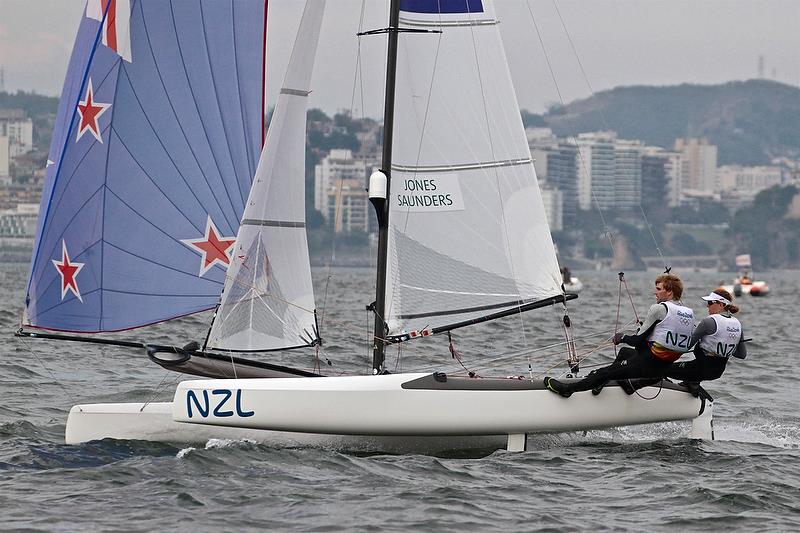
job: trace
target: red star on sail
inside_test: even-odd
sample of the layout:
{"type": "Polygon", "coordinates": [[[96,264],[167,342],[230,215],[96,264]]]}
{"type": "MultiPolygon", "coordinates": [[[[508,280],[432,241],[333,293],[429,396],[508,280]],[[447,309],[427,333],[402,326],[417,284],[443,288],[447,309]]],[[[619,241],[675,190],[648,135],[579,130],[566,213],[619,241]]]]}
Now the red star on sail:
{"type": "Polygon", "coordinates": [[[61,277],[61,296],[62,302],[68,291],[70,291],[76,296],[78,300],[82,302],[82,298],[77,284],[76,277],[85,264],[83,263],[75,263],[70,261],[69,255],[66,246],[65,241],[62,240],[62,256],[60,262],[56,259],[51,260],[61,277]]]}
{"type": "Polygon", "coordinates": [[[207,221],[204,237],[193,239],[186,239],[180,241],[201,254],[201,263],[199,275],[201,277],[216,264],[226,268],[230,265],[231,257],[230,252],[235,243],[235,237],[222,237],[209,215],[207,221]]]}
{"type": "Polygon", "coordinates": [[[80,118],[76,142],[82,137],[85,132],[89,131],[99,142],[103,143],[98,121],[99,117],[112,105],[109,103],[101,103],[95,102],[94,98],[92,81],[89,77],[87,85],[87,92],[84,100],[79,102],[77,108],[80,118]]]}

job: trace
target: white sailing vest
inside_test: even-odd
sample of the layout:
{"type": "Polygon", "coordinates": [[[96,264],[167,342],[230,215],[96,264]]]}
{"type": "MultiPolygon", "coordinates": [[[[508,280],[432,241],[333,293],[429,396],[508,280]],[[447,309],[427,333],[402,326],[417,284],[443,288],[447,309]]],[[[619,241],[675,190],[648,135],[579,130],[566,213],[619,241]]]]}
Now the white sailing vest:
{"type": "Polygon", "coordinates": [[[671,301],[661,303],[667,307],[667,316],[657,324],[648,339],[648,341],[656,343],[668,350],[679,353],[689,352],[690,348],[690,340],[694,325],[694,317],[692,309],[684,306],[678,305],[671,301]]]}
{"type": "Polygon", "coordinates": [[[738,319],[718,314],[711,315],[716,323],[716,333],[704,336],[700,340],[700,346],[707,354],[725,357],[730,357],[735,351],[741,338],[742,330],[741,324],[738,319]]]}

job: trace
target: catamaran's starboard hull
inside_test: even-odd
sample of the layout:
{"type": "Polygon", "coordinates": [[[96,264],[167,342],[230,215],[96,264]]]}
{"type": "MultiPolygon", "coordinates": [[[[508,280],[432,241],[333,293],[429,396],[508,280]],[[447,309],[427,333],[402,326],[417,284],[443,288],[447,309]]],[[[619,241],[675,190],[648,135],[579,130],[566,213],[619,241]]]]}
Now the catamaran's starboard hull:
{"type": "Polygon", "coordinates": [[[696,418],[701,411],[701,401],[678,388],[644,389],[640,395],[627,395],[618,387],[610,387],[597,397],[586,391],[565,399],[526,380],[447,379],[439,383],[429,374],[395,374],[397,375],[233,380],[207,380],[185,381],[178,385],[173,403],[173,418],[178,422],[310,433],[368,435],[482,435],[572,431],[696,418]]]}
{"type": "Polygon", "coordinates": [[[313,446],[370,451],[434,453],[451,450],[506,448],[510,437],[533,433],[554,433],[697,418],[702,408],[701,401],[677,387],[646,387],[631,397],[616,386],[608,386],[598,397],[584,391],[565,399],[524,380],[436,380],[432,374],[404,374],[372,377],[290,378],[185,381],[178,386],[173,403],[133,404],[98,404],[73,407],[67,423],[66,442],[71,443],[107,438],[202,444],[211,439],[249,439],[275,446],[313,446]]]}

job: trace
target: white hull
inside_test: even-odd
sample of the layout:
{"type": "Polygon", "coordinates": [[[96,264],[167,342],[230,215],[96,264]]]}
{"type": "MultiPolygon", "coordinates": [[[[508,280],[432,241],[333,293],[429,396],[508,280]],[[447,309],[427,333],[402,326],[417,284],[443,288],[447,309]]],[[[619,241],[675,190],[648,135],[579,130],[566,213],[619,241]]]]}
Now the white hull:
{"type": "Polygon", "coordinates": [[[143,409],[141,404],[99,404],[72,407],[67,425],[66,441],[75,443],[104,438],[129,439],[202,444],[212,438],[252,440],[278,446],[314,446],[375,451],[432,453],[449,450],[505,448],[515,442],[514,449],[524,449],[524,435],[531,433],[553,433],[698,418],[702,401],[683,391],[671,388],[646,387],[637,395],[627,395],[618,386],[609,386],[597,397],[589,391],[578,393],[567,399],[541,389],[497,390],[408,388],[409,382],[430,378],[431,374],[402,374],[399,375],[317,378],[284,378],[186,381],[178,385],[174,402],[150,404],[143,409]]]}
{"type": "Polygon", "coordinates": [[[74,406],[71,410],[67,422],[65,442],[70,445],[108,438],[120,440],[138,440],[186,445],[204,445],[212,440],[247,440],[275,447],[309,447],[341,450],[370,452],[435,454],[449,451],[472,450],[493,450],[507,447],[507,435],[481,436],[461,436],[393,437],[336,435],[286,432],[182,423],[174,421],[172,417],[173,405],[170,401],[144,405],[140,403],[91,404],[74,406]]]}

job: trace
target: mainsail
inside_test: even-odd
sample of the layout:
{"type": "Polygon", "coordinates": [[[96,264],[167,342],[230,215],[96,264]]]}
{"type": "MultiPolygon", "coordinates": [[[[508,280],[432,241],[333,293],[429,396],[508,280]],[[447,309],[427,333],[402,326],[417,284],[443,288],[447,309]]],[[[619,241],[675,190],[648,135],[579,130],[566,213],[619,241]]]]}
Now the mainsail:
{"type": "Polygon", "coordinates": [[[147,2],[136,0],[105,2],[90,0],[80,26],[63,89],[49,159],[22,324],[57,330],[83,332],[124,330],[215,307],[218,299],[262,142],[265,4],[264,0],[147,2]]]}
{"type": "Polygon", "coordinates": [[[283,85],[281,89],[237,237],[234,253],[222,300],[209,336],[208,347],[219,350],[256,351],[296,347],[313,343],[318,338],[314,312],[315,307],[305,226],[305,152],[307,99],[325,2],[315,1],[306,4],[283,85]]]}
{"type": "Polygon", "coordinates": [[[402,38],[398,58],[389,229],[386,299],[386,318],[390,336],[455,324],[561,295],[559,268],[494,13],[491,2],[476,0],[444,1],[401,0],[400,24],[404,28],[435,31],[429,34],[409,33],[402,38]]]}

